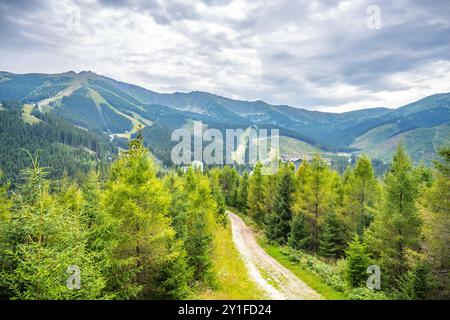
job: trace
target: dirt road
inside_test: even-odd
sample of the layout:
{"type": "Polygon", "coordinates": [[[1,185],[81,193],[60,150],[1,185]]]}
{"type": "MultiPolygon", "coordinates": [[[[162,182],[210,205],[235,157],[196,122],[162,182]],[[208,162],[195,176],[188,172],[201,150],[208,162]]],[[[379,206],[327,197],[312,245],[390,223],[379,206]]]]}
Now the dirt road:
{"type": "Polygon", "coordinates": [[[231,221],[232,225],[233,240],[238,250],[242,256],[249,271],[250,276],[254,279],[267,294],[269,299],[282,300],[312,300],[323,299],[320,295],[309,287],[289,270],[284,267],[270,256],[260,247],[255,238],[253,232],[243,221],[240,217],[229,211],[228,215],[231,221]]]}

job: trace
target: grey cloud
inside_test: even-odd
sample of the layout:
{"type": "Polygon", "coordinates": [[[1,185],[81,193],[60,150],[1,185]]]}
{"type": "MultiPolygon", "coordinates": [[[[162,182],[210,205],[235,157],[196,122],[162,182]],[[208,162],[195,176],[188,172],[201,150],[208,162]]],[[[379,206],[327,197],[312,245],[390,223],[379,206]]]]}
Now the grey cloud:
{"type": "MultiPolygon", "coordinates": [[[[381,92],[398,92],[409,89],[407,83],[391,81],[393,75],[416,70],[421,70],[438,61],[450,61],[450,6],[447,0],[428,2],[418,0],[376,1],[382,11],[382,30],[367,30],[366,25],[368,1],[342,3],[338,1],[326,0],[313,2],[304,0],[295,1],[287,0],[257,2],[247,0],[251,8],[246,18],[227,17],[225,9],[233,0],[203,0],[206,12],[199,11],[195,2],[178,0],[153,1],[135,0],[99,0],[95,3],[80,1],[72,1],[81,8],[84,34],[72,36],[65,26],[64,13],[52,12],[51,2],[0,0],[0,69],[15,70],[14,61],[2,62],[2,52],[16,52],[22,55],[47,53],[68,61],[67,69],[77,69],[89,64],[103,70],[112,65],[126,71],[130,79],[149,87],[156,84],[169,90],[206,90],[202,87],[192,87],[200,83],[207,84],[215,93],[247,99],[264,99],[276,104],[289,104],[312,108],[343,105],[350,101],[367,100],[381,92]],[[128,41],[134,33],[139,32],[140,22],[132,20],[136,15],[153,19],[159,27],[179,35],[182,40],[173,47],[164,48],[164,42],[143,44],[144,50],[133,50],[128,41]],[[113,10],[126,32],[121,38],[102,39],[101,31],[110,28],[115,30],[115,20],[99,20],[96,14],[104,8],[113,10]],[[350,96],[332,95],[333,89],[350,85],[354,90],[350,96]],[[77,41],[82,41],[85,35],[91,37],[85,48],[77,45],[77,41]],[[208,16],[210,10],[225,10],[223,15],[208,16]],[[221,28],[210,29],[211,23],[221,28]],[[67,53],[68,46],[76,52],[67,53]],[[239,83],[233,79],[248,79],[239,83]],[[185,73],[174,73],[178,68],[185,73]],[[96,53],[100,53],[84,56],[86,52],[96,53]],[[245,60],[254,62],[246,66],[245,60]],[[229,55],[224,52],[236,52],[229,55]]],[[[34,67],[30,62],[29,71],[34,71],[34,67]]],[[[425,81],[436,81],[424,76],[425,81]]],[[[43,65],[52,63],[42,60],[43,65]]]]}

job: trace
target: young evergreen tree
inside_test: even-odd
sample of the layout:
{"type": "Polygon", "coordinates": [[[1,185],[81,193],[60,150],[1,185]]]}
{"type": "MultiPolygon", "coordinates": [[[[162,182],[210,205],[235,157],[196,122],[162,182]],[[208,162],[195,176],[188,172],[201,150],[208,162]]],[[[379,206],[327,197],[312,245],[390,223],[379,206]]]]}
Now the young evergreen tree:
{"type": "Polygon", "coordinates": [[[435,162],[435,179],[431,187],[426,191],[422,200],[422,206],[421,215],[423,220],[422,235],[423,239],[422,244],[422,248],[425,254],[428,264],[431,266],[430,271],[431,284],[430,285],[430,297],[438,299],[450,299],[450,278],[449,274],[450,266],[450,236],[449,232],[450,228],[450,146],[442,148],[439,152],[440,160],[435,162]]]}
{"type": "MultiPolygon", "coordinates": [[[[173,257],[182,257],[183,253],[179,251],[180,246],[174,245],[176,236],[175,232],[171,225],[171,220],[169,216],[170,196],[162,181],[157,178],[155,164],[144,147],[142,138],[140,134],[130,143],[129,150],[121,154],[120,158],[112,165],[110,176],[107,182],[102,201],[105,210],[119,222],[115,231],[117,238],[117,245],[114,251],[115,258],[118,263],[113,286],[121,298],[154,298],[172,294],[175,289],[171,288],[170,292],[161,292],[161,283],[175,283],[169,279],[162,279],[164,274],[167,277],[181,277],[177,274],[167,274],[168,263],[173,262],[179,263],[179,259],[173,257]]],[[[186,284],[180,283],[180,291],[184,291],[186,284]]],[[[176,270],[183,274],[189,270],[176,270]]],[[[182,267],[183,263],[178,264],[182,267]]]]}
{"type": "Polygon", "coordinates": [[[387,285],[395,287],[397,281],[400,275],[406,272],[408,268],[406,257],[407,250],[419,250],[419,233],[420,221],[417,208],[418,190],[417,186],[418,182],[411,165],[410,160],[401,144],[400,143],[394,156],[390,169],[385,178],[384,187],[385,194],[383,203],[379,211],[376,213],[374,221],[365,234],[369,250],[373,253],[382,270],[387,285]]]}
{"type": "Polygon", "coordinates": [[[214,217],[217,211],[217,207],[211,192],[208,179],[197,173],[195,173],[189,168],[186,178],[186,182],[188,193],[188,201],[189,205],[187,222],[188,226],[188,234],[186,242],[186,246],[188,257],[188,265],[193,268],[194,280],[209,285],[214,284],[214,275],[212,271],[212,261],[211,257],[214,246],[214,237],[213,237],[215,226],[214,217]]]}
{"type": "Polygon", "coordinates": [[[282,166],[279,170],[278,175],[278,182],[274,199],[273,210],[266,218],[266,237],[270,240],[274,241],[280,244],[286,244],[291,230],[292,211],[293,195],[295,191],[294,172],[294,167],[290,164],[282,166]]]}
{"type": "Polygon", "coordinates": [[[32,158],[33,167],[23,170],[24,182],[14,196],[9,223],[2,227],[0,234],[2,270],[2,277],[8,297],[14,299],[91,299],[108,298],[104,295],[105,275],[101,273],[93,256],[86,248],[86,233],[81,223],[79,212],[70,208],[70,204],[61,203],[57,197],[50,192],[50,181],[45,178],[47,172],[44,168],[40,167],[36,158],[32,158]],[[72,290],[67,286],[68,270],[73,265],[80,271],[82,276],[79,290],[72,290]]]}
{"type": "Polygon", "coordinates": [[[266,210],[265,212],[265,208],[264,181],[261,171],[262,167],[262,163],[257,163],[254,169],[252,174],[249,179],[249,193],[248,200],[249,214],[260,227],[264,224],[266,210]]]}
{"type": "Polygon", "coordinates": [[[211,192],[216,202],[217,208],[217,221],[223,223],[221,224],[225,224],[228,222],[226,214],[226,207],[225,198],[222,190],[220,184],[220,169],[212,169],[208,174],[210,182],[211,192]]]}
{"type": "Polygon", "coordinates": [[[289,246],[296,250],[309,248],[311,239],[311,233],[307,224],[306,218],[303,214],[299,213],[294,213],[293,215],[291,227],[291,231],[289,236],[288,241],[289,246]]]}
{"type": "Polygon", "coordinates": [[[225,196],[225,203],[230,206],[234,207],[238,207],[238,197],[237,199],[239,184],[239,175],[235,168],[229,166],[225,166],[222,171],[220,177],[220,182],[223,192],[225,196]]]}
{"type": "Polygon", "coordinates": [[[186,241],[188,232],[187,228],[188,206],[188,194],[185,188],[183,179],[174,172],[170,171],[164,178],[165,185],[169,192],[171,196],[171,200],[169,208],[169,214],[171,218],[171,223],[176,233],[176,238],[180,239],[184,242],[186,241]]]}
{"type": "Polygon", "coordinates": [[[297,173],[297,184],[299,184],[299,190],[296,192],[293,207],[294,212],[303,214],[307,219],[311,232],[310,251],[319,252],[320,236],[320,228],[326,215],[332,211],[336,204],[337,198],[335,187],[336,185],[337,175],[329,169],[328,165],[321,159],[319,155],[316,155],[310,164],[302,163],[297,173]]]}
{"type": "Polygon", "coordinates": [[[368,227],[373,219],[373,212],[380,195],[379,187],[370,161],[366,156],[363,156],[358,159],[354,170],[347,171],[343,178],[344,190],[342,211],[347,220],[348,226],[352,232],[357,232],[361,237],[365,228],[368,227]]]}
{"type": "Polygon", "coordinates": [[[347,256],[345,273],[347,284],[352,288],[365,286],[367,278],[368,278],[367,269],[371,264],[371,260],[367,252],[366,247],[361,241],[357,233],[349,244],[348,248],[346,251],[346,256],[347,256]]]}
{"type": "Polygon", "coordinates": [[[429,291],[428,279],[429,275],[429,264],[425,261],[419,259],[418,261],[414,261],[413,265],[406,273],[401,275],[398,280],[398,284],[394,290],[394,298],[401,300],[421,300],[426,299],[429,291]]]}
{"type": "Polygon", "coordinates": [[[327,215],[324,222],[320,236],[319,250],[319,254],[325,257],[330,258],[337,258],[343,255],[345,249],[346,241],[346,234],[345,225],[342,218],[340,218],[337,214],[332,212],[327,215]]]}
{"type": "Polygon", "coordinates": [[[238,207],[240,211],[244,214],[246,214],[248,209],[248,203],[249,183],[249,176],[247,172],[245,172],[242,177],[241,181],[239,185],[238,198],[238,202],[239,206],[238,207]]]}

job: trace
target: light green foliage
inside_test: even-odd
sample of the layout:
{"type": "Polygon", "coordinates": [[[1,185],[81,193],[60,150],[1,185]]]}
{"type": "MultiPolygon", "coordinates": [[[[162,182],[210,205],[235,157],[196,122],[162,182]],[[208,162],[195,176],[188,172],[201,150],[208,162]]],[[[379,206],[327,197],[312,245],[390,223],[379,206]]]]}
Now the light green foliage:
{"type": "Polygon", "coordinates": [[[323,223],[326,216],[333,211],[337,201],[337,194],[335,188],[337,184],[338,177],[336,173],[331,171],[325,162],[317,154],[309,165],[304,161],[297,172],[298,187],[293,204],[293,211],[299,214],[303,214],[307,218],[311,232],[311,240],[308,247],[315,252],[319,251],[320,228],[323,223]]]}
{"type": "Polygon", "coordinates": [[[183,252],[176,252],[179,247],[175,240],[175,232],[171,225],[169,214],[170,197],[168,191],[162,182],[156,176],[156,170],[154,164],[142,142],[142,138],[139,136],[130,143],[129,151],[123,153],[117,162],[113,164],[102,199],[102,203],[105,209],[117,222],[115,229],[117,245],[114,251],[114,258],[117,262],[114,287],[123,298],[137,297],[148,298],[169,295],[173,295],[174,288],[170,288],[168,293],[165,289],[160,287],[161,283],[172,282],[168,279],[162,279],[162,275],[165,271],[169,262],[179,262],[178,256],[183,256],[183,252]]]}
{"type": "Polygon", "coordinates": [[[265,218],[265,206],[266,200],[264,192],[264,179],[261,173],[262,165],[261,163],[257,163],[249,180],[249,191],[248,202],[249,214],[255,221],[258,225],[262,226],[264,222],[265,218]]]}
{"type": "Polygon", "coordinates": [[[344,192],[342,210],[343,214],[346,218],[349,229],[353,232],[357,232],[361,236],[365,228],[368,227],[373,219],[373,211],[380,196],[380,189],[374,174],[370,160],[365,156],[363,156],[358,159],[354,170],[347,170],[343,178],[343,186],[344,192]]]}
{"type": "Polygon", "coordinates": [[[346,251],[347,258],[346,263],[345,276],[347,283],[351,288],[360,287],[365,287],[367,278],[368,278],[367,269],[371,264],[371,260],[368,254],[365,244],[361,242],[361,241],[358,235],[355,235],[353,239],[349,244],[348,248],[346,251]]]}
{"type": "Polygon", "coordinates": [[[188,192],[188,214],[187,225],[188,233],[186,243],[186,248],[188,256],[189,267],[193,268],[194,275],[194,279],[209,285],[213,284],[214,278],[212,271],[211,257],[213,249],[213,232],[216,227],[214,217],[217,211],[216,203],[212,195],[208,179],[197,172],[195,172],[190,168],[187,173],[186,178],[186,188],[188,192]]]}
{"type": "Polygon", "coordinates": [[[369,250],[373,254],[380,266],[388,286],[394,286],[396,280],[402,274],[407,271],[407,265],[406,254],[408,250],[419,250],[419,233],[420,221],[417,208],[417,202],[419,194],[418,189],[418,180],[409,159],[402,146],[400,144],[393,159],[390,170],[385,178],[384,185],[384,200],[371,225],[365,235],[369,250]]]}
{"type": "MultiPolygon", "coordinates": [[[[10,209],[12,204],[7,194],[8,188],[9,188],[9,184],[4,184],[6,185],[0,185],[0,223],[8,221],[10,217],[10,209]]],[[[3,173],[1,169],[0,170],[0,180],[2,179],[3,175],[3,173]]]]}
{"type": "Polygon", "coordinates": [[[213,169],[208,173],[210,184],[211,189],[211,193],[213,196],[215,200],[217,205],[217,209],[218,221],[220,221],[224,224],[225,224],[229,221],[226,219],[226,207],[225,198],[222,190],[220,184],[220,170],[218,169],[213,169]]]}
{"type": "Polygon", "coordinates": [[[442,149],[439,152],[441,159],[435,162],[435,166],[436,170],[435,174],[436,178],[431,187],[425,193],[422,202],[421,216],[423,220],[422,232],[423,238],[422,246],[426,256],[427,261],[431,267],[431,297],[450,299],[450,278],[449,274],[450,266],[450,236],[449,232],[450,228],[450,146],[442,149]]]}
{"type": "Polygon", "coordinates": [[[88,251],[86,246],[87,234],[81,223],[79,213],[58,200],[50,191],[50,181],[45,179],[46,171],[38,165],[37,159],[33,159],[33,167],[22,172],[25,182],[14,196],[11,217],[8,223],[2,226],[0,234],[2,270],[0,275],[4,293],[9,297],[17,299],[89,299],[108,298],[103,293],[105,285],[105,278],[100,274],[93,254],[88,251]],[[82,272],[82,284],[80,290],[71,290],[66,287],[67,268],[72,265],[77,265],[82,272]]]}

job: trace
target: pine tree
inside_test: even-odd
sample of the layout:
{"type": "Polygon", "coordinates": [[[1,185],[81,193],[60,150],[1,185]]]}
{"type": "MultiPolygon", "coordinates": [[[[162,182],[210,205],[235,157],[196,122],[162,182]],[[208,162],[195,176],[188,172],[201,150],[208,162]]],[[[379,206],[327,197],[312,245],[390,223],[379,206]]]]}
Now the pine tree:
{"type": "Polygon", "coordinates": [[[309,243],[311,240],[311,233],[308,227],[306,219],[304,215],[300,213],[301,214],[293,214],[293,217],[291,226],[291,230],[288,241],[289,246],[297,250],[301,249],[305,249],[309,247],[309,243]]]}
{"type": "Polygon", "coordinates": [[[225,166],[222,171],[220,177],[220,182],[223,192],[225,196],[225,203],[230,206],[234,207],[238,207],[238,197],[237,199],[239,184],[239,175],[234,167],[225,166]]]}
{"type": "Polygon", "coordinates": [[[14,195],[10,221],[1,230],[0,234],[2,270],[2,278],[6,284],[6,294],[12,299],[85,299],[108,298],[104,295],[105,275],[100,272],[95,258],[86,248],[86,233],[80,220],[80,214],[69,205],[60,203],[59,198],[50,192],[50,181],[45,178],[47,171],[38,164],[37,157],[32,158],[33,167],[23,170],[24,183],[14,195]],[[65,282],[68,277],[67,270],[70,266],[76,266],[81,271],[82,279],[81,287],[77,290],[70,290],[65,282]]]}
{"type": "Polygon", "coordinates": [[[182,178],[178,176],[175,172],[169,172],[165,177],[164,181],[167,188],[171,196],[171,200],[169,208],[169,214],[171,218],[171,223],[176,233],[176,238],[181,240],[185,242],[187,238],[187,227],[188,205],[188,195],[183,182],[182,178]]]}
{"type": "Polygon", "coordinates": [[[225,198],[223,194],[222,190],[220,186],[220,170],[218,169],[212,169],[208,174],[210,182],[211,192],[216,202],[217,208],[217,221],[223,223],[221,224],[225,224],[228,222],[226,214],[226,207],[225,198]]]}
{"type": "Polygon", "coordinates": [[[349,229],[355,232],[362,236],[363,230],[368,227],[373,219],[373,211],[380,195],[379,190],[378,183],[375,177],[370,160],[365,156],[363,156],[358,159],[354,170],[347,170],[343,177],[344,191],[342,212],[347,217],[349,229]]]}
{"type": "Polygon", "coordinates": [[[215,228],[214,216],[216,215],[217,209],[216,203],[212,196],[209,181],[202,176],[194,173],[189,169],[186,182],[189,193],[188,200],[189,205],[188,212],[187,225],[188,233],[186,243],[186,247],[189,266],[193,268],[194,280],[210,285],[214,282],[214,276],[212,270],[212,261],[211,256],[213,251],[214,239],[213,233],[215,228]]]}
{"type": "Polygon", "coordinates": [[[428,279],[429,269],[428,264],[422,261],[419,261],[409,270],[398,279],[398,288],[395,292],[394,296],[400,300],[422,300],[426,298],[429,290],[428,279]]]}
{"type": "MultiPolygon", "coordinates": [[[[139,133],[136,139],[130,142],[129,150],[123,153],[117,161],[112,165],[110,176],[107,182],[102,201],[105,210],[119,222],[115,231],[117,244],[113,254],[118,266],[114,278],[113,289],[117,291],[120,298],[153,298],[163,296],[170,293],[161,292],[161,282],[172,281],[168,279],[162,280],[163,273],[168,277],[179,276],[165,273],[171,256],[183,256],[182,252],[176,252],[179,247],[172,245],[177,235],[171,225],[171,220],[169,216],[170,196],[162,181],[157,178],[155,164],[144,147],[142,137],[139,133]]],[[[178,263],[178,258],[171,260],[178,263]]],[[[181,270],[182,274],[189,270],[181,270]]],[[[183,288],[186,284],[180,284],[183,288]]],[[[171,288],[171,292],[177,289],[171,288]]]]}
{"type": "Polygon", "coordinates": [[[419,250],[419,233],[420,221],[417,208],[418,191],[417,186],[418,183],[409,159],[402,145],[400,143],[394,156],[390,169],[385,178],[385,192],[384,201],[378,213],[376,213],[374,221],[365,234],[369,250],[373,253],[375,258],[377,258],[388,286],[395,286],[396,282],[400,275],[407,271],[407,265],[406,254],[408,250],[419,250]]]}
{"type": "Polygon", "coordinates": [[[323,222],[324,217],[335,208],[337,199],[335,187],[336,185],[337,175],[331,171],[325,162],[318,155],[313,158],[311,165],[303,162],[297,173],[297,182],[299,188],[294,197],[293,208],[294,212],[303,214],[307,218],[311,233],[310,250],[318,253],[320,240],[320,227],[323,222]]]}
{"type": "Polygon", "coordinates": [[[249,214],[254,220],[258,225],[262,226],[264,222],[265,218],[265,197],[263,189],[264,185],[263,177],[261,173],[262,165],[261,163],[257,163],[254,169],[252,174],[249,179],[249,191],[248,202],[249,214]]]}
{"type": "Polygon", "coordinates": [[[238,202],[240,211],[245,214],[247,213],[248,207],[249,180],[249,176],[247,172],[245,172],[242,177],[240,184],[239,183],[238,202]]]}
{"type": "Polygon", "coordinates": [[[366,285],[366,281],[368,277],[367,269],[371,264],[371,260],[367,252],[366,247],[360,240],[359,236],[356,234],[353,239],[349,244],[348,248],[346,251],[347,258],[346,263],[346,268],[345,273],[347,282],[350,287],[361,287],[366,285]]]}
{"type": "Polygon", "coordinates": [[[435,162],[435,179],[430,188],[425,193],[422,202],[422,206],[421,215],[423,220],[422,237],[423,235],[422,247],[429,265],[431,266],[430,271],[430,277],[432,281],[430,288],[432,298],[443,299],[450,299],[450,279],[449,275],[450,265],[450,236],[449,232],[450,228],[450,146],[442,148],[439,152],[440,160],[435,162]]]}
{"type": "Polygon", "coordinates": [[[274,199],[273,211],[266,217],[266,237],[270,240],[274,241],[280,244],[285,244],[291,231],[292,210],[293,196],[295,189],[293,166],[289,165],[284,165],[279,169],[278,178],[278,183],[274,199]]]}
{"type": "MultiPolygon", "coordinates": [[[[10,215],[10,210],[12,205],[9,197],[7,193],[9,188],[9,184],[4,184],[6,185],[0,185],[0,225],[9,221],[10,215]]],[[[1,181],[3,177],[3,173],[1,169],[0,170],[0,181],[1,181]]]]}
{"type": "Polygon", "coordinates": [[[341,256],[344,252],[345,244],[345,226],[337,214],[333,213],[329,213],[326,217],[320,236],[319,254],[325,257],[330,258],[337,258],[341,256]]]}

